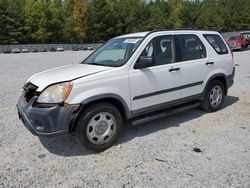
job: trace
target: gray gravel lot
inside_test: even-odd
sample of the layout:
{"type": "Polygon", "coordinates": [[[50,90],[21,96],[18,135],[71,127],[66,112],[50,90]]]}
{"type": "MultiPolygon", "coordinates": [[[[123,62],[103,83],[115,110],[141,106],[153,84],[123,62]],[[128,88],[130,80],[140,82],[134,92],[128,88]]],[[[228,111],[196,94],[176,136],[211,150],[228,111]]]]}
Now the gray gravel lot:
{"type": "Polygon", "coordinates": [[[78,146],[71,137],[39,138],[30,134],[18,119],[15,105],[21,92],[21,88],[29,76],[37,72],[62,65],[80,62],[89,52],[66,52],[26,54],[0,54],[0,187],[245,187],[250,188],[250,81],[250,51],[238,52],[234,53],[236,68],[235,84],[230,90],[224,104],[223,109],[215,113],[205,113],[198,109],[191,110],[137,127],[127,126],[123,134],[113,147],[100,154],[93,154],[78,146]],[[202,152],[193,152],[194,148],[200,149],[202,152]]]}

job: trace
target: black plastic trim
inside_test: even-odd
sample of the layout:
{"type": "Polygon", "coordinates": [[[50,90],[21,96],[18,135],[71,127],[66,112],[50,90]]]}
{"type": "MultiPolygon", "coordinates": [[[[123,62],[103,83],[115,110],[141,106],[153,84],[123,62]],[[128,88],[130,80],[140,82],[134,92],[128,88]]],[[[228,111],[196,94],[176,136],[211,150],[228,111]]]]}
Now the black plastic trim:
{"type": "Polygon", "coordinates": [[[234,82],[235,71],[235,67],[233,67],[233,71],[232,74],[231,74],[227,76],[226,75],[227,86],[228,88],[232,87],[232,86],[234,82]]]}
{"type": "Polygon", "coordinates": [[[131,113],[128,106],[127,105],[127,104],[122,97],[116,94],[110,93],[105,93],[107,94],[102,94],[90,97],[81,102],[82,105],[85,105],[91,102],[98,100],[110,98],[112,99],[112,98],[117,100],[124,106],[122,106],[125,111],[126,115],[125,113],[127,119],[129,119],[131,117],[131,113]]]}
{"type": "Polygon", "coordinates": [[[184,111],[195,108],[200,106],[200,103],[198,102],[193,103],[189,102],[190,103],[185,103],[181,105],[177,105],[176,107],[170,107],[163,110],[157,111],[147,115],[140,118],[136,117],[138,118],[131,119],[131,121],[132,125],[136,126],[137,125],[143,124],[148,122],[153,121],[157,119],[163,118],[167,116],[168,116],[184,111]]]}
{"type": "Polygon", "coordinates": [[[142,115],[158,110],[160,110],[174,106],[175,106],[186,103],[191,101],[198,100],[202,100],[205,94],[201,93],[199,94],[194,95],[179,99],[162,103],[155,105],[151,106],[136,110],[132,111],[132,117],[134,117],[142,115]]]}
{"type": "Polygon", "coordinates": [[[176,87],[164,90],[162,90],[154,92],[141,95],[137,96],[134,97],[133,100],[143,99],[144,98],[151,97],[153,96],[162,94],[175,91],[178,90],[187,88],[192,87],[203,84],[203,81],[198,81],[200,82],[197,82],[189,84],[176,87]]]}
{"type": "Polygon", "coordinates": [[[226,75],[222,73],[217,73],[219,74],[215,74],[209,78],[204,89],[203,93],[205,96],[205,93],[210,82],[217,77],[223,77],[226,81],[225,91],[225,95],[227,95],[228,88],[227,77],[226,75]]]}

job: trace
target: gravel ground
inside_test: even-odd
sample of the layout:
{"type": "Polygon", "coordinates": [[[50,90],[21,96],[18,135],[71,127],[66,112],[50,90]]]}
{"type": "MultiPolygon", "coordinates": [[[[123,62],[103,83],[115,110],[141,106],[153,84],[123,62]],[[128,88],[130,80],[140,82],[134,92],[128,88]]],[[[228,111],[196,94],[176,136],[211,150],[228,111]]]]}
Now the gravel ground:
{"type": "Polygon", "coordinates": [[[215,113],[205,113],[198,109],[191,110],[137,127],[127,126],[123,134],[113,147],[100,154],[94,154],[87,151],[76,144],[72,138],[68,136],[53,138],[39,138],[30,134],[18,119],[15,105],[21,92],[21,88],[28,77],[37,72],[62,65],[78,62],[86,56],[88,52],[69,52],[65,52],[26,54],[0,54],[0,145],[0,187],[245,187],[250,188],[250,75],[250,51],[238,52],[234,53],[236,68],[235,84],[230,90],[224,104],[223,109],[215,113]]]}

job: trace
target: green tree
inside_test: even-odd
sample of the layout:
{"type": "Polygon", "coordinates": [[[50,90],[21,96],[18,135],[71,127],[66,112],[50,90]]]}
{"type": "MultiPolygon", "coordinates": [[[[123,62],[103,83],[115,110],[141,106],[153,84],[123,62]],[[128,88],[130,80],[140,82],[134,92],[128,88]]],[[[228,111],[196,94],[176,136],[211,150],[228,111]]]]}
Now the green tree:
{"type": "Polygon", "coordinates": [[[63,23],[64,25],[63,14],[62,1],[60,0],[50,0],[52,1],[48,2],[48,14],[47,12],[48,18],[48,30],[51,34],[51,38],[53,42],[54,41],[60,42],[64,39],[62,39],[63,35],[63,23]]]}
{"type": "Polygon", "coordinates": [[[238,1],[232,0],[222,0],[218,2],[218,6],[220,7],[221,11],[221,17],[224,22],[224,28],[221,30],[226,31],[235,31],[247,29],[250,29],[250,1],[246,0],[236,0],[238,1]]]}
{"type": "Polygon", "coordinates": [[[83,42],[86,37],[86,32],[87,24],[86,26],[87,18],[87,12],[88,4],[87,0],[75,0],[74,8],[73,12],[74,24],[74,30],[76,39],[80,41],[81,42],[83,42]]]}
{"type": "Polygon", "coordinates": [[[172,27],[175,28],[182,28],[183,26],[183,22],[181,18],[181,15],[184,8],[184,5],[183,0],[170,0],[168,1],[171,9],[171,12],[168,19],[169,19],[170,22],[172,27]]]}
{"type": "Polygon", "coordinates": [[[7,11],[8,17],[7,21],[8,21],[9,44],[17,44],[21,42],[22,42],[23,25],[24,21],[23,16],[23,10],[24,0],[9,0],[7,11]]]}
{"type": "Polygon", "coordinates": [[[63,32],[62,30],[63,35],[63,39],[66,43],[67,42],[73,43],[74,41],[75,34],[74,29],[74,19],[73,15],[74,5],[74,0],[64,0],[62,10],[63,8],[63,23],[64,21],[63,28],[63,32]]]}
{"type": "Polygon", "coordinates": [[[8,0],[0,0],[0,44],[8,44],[9,42],[9,30],[11,27],[8,20],[10,19],[8,12],[6,11],[9,5],[9,4],[8,0]]]}
{"type": "Polygon", "coordinates": [[[156,2],[152,3],[152,2],[148,5],[150,14],[149,19],[146,20],[146,26],[147,30],[160,29],[165,28],[169,28],[173,26],[169,20],[169,19],[171,12],[171,8],[169,2],[158,0],[156,2]]]}
{"type": "Polygon", "coordinates": [[[48,30],[48,21],[46,13],[47,13],[47,6],[44,2],[43,0],[26,0],[25,9],[24,8],[25,22],[25,31],[28,36],[27,39],[30,42],[41,42],[43,43],[47,41],[51,35],[51,34],[48,30]]]}
{"type": "Polygon", "coordinates": [[[87,24],[87,31],[86,33],[88,37],[88,41],[92,42],[95,41],[97,42],[101,40],[106,40],[109,38],[107,32],[109,27],[112,23],[113,19],[111,19],[110,13],[110,8],[106,0],[92,0],[88,7],[87,24]]]}
{"type": "Polygon", "coordinates": [[[144,23],[149,17],[149,11],[144,1],[140,0],[110,0],[108,2],[110,14],[108,14],[110,18],[107,20],[111,20],[111,21],[108,28],[109,36],[117,35],[134,32],[141,31],[146,29],[146,27],[144,23]]]}
{"type": "Polygon", "coordinates": [[[201,13],[198,18],[196,23],[196,27],[203,29],[213,29],[222,30],[224,25],[224,21],[221,16],[221,8],[219,5],[218,0],[205,0],[202,2],[202,6],[200,8],[201,13]]]}
{"type": "Polygon", "coordinates": [[[197,26],[197,22],[199,18],[202,13],[201,9],[203,4],[198,0],[194,1],[186,1],[184,2],[184,6],[181,12],[180,18],[181,18],[183,25],[183,27],[188,28],[196,28],[197,26]]]}

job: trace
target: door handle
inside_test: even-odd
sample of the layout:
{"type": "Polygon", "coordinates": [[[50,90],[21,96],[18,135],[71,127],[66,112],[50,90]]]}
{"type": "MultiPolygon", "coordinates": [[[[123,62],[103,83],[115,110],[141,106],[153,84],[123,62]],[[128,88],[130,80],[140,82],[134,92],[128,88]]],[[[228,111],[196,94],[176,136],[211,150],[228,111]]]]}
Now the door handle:
{"type": "Polygon", "coordinates": [[[214,62],[206,62],[206,65],[210,65],[214,64],[214,62]]]}
{"type": "Polygon", "coordinates": [[[181,69],[179,68],[172,68],[168,70],[170,71],[168,72],[173,72],[178,71],[181,69]]]}

